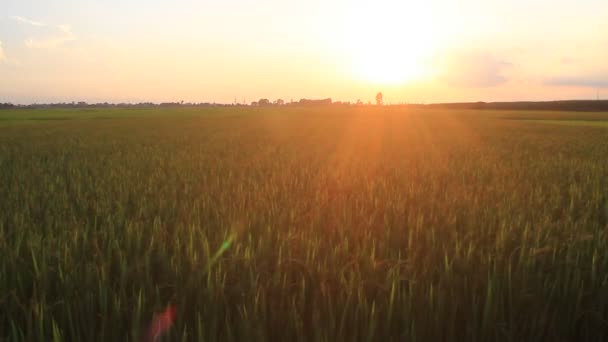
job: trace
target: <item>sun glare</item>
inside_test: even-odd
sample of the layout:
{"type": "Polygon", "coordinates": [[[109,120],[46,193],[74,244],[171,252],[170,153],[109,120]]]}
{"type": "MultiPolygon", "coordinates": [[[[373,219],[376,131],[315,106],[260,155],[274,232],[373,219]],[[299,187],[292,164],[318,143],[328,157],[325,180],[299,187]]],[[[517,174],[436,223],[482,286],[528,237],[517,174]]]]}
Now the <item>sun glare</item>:
{"type": "Polygon", "coordinates": [[[376,3],[356,6],[348,13],[342,31],[342,52],[348,61],[353,75],[357,78],[367,82],[382,84],[404,84],[425,78],[429,73],[428,61],[432,54],[436,43],[431,20],[432,15],[429,8],[425,8],[423,3],[415,4],[411,2],[385,1],[376,3]]]}

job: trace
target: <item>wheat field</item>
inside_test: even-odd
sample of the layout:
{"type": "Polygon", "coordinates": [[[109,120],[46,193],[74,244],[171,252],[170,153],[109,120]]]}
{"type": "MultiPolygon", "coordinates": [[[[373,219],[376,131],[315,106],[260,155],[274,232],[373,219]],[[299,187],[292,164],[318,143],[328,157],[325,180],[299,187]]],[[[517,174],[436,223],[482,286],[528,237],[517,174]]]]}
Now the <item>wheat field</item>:
{"type": "Polygon", "coordinates": [[[169,304],[175,305],[177,318],[165,341],[600,341],[608,338],[608,129],[602,124],[584,125],[575,122],[607,122],[608,114],[596,113],[430,110],[401,107],[299,107],[290,108],[222,108],[31,110],[0,111],[0,341],[141,341],[152,316],[169,304]]]}

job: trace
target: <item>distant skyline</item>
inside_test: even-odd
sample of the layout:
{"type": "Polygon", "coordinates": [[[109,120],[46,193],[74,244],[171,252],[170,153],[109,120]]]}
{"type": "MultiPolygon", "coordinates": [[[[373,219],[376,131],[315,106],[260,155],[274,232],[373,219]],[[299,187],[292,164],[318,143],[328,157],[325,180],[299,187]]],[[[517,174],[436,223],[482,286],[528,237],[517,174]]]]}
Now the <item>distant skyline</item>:
{"type": "Polygon", "coordinates": [[[483,0],[372,1],[318,0],[306,1],[274,0],[246,1],[242,0],[208,1],[178,0],[170,2],[158,0],[54,1],[4,0],[0,17],[0,102],[29,103],[86,101],[91,102],[208,102],[227,103],[268,99],[332,98],[337,101],[374,101],[376,92],[383,91],[385,103],[592,99],[608,97],[608,0],[563,0],[511,1],[483,0]]]}

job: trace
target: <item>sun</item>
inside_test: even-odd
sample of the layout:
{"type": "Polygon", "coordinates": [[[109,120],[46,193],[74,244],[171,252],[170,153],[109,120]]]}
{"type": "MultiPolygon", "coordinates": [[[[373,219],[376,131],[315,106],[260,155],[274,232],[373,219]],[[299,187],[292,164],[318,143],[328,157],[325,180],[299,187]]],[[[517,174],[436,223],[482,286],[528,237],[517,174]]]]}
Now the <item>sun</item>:
{"type": "Polygon", "coordinates": [[[363,81],[379,84],[403,84],[426,78],[430,72],[429,61],[436,44],[430,10],[421,4],[415,6],[413,2],[403,1],[380,1],[352,7],[347,13],[341,31],[341,47],[343,56],[354,77],[363,81]]]}
{"type": "Polygon", "coordinates": [[[351,58],[351,66],[353,74],[358,78],[374,83],[381,84],[398,84],[405,83],[419,79],[423,77],[425,72],[421,57],[404,47],[392,46],[386,46],[373,49],[364,49],[352,51],[351,58]]]}

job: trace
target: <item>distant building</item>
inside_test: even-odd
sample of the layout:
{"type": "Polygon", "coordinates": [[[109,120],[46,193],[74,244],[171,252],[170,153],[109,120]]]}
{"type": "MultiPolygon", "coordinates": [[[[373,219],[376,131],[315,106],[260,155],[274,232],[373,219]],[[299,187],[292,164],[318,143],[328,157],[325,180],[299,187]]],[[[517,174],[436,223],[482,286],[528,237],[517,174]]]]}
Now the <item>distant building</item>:
{"type": "Polygon", "coordinates": [[[299,105],[310,106],[317,106],[330,105],[332,104],[332,100],[331,98],[327,98],[327,99],[316,100],[308,99],[302,99],[299,101],[299,105]]]}

